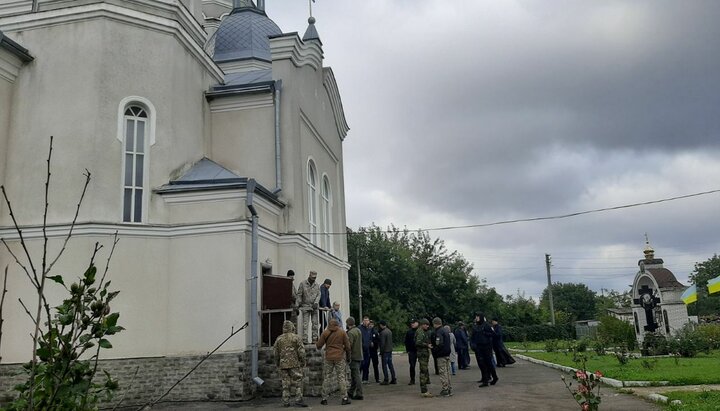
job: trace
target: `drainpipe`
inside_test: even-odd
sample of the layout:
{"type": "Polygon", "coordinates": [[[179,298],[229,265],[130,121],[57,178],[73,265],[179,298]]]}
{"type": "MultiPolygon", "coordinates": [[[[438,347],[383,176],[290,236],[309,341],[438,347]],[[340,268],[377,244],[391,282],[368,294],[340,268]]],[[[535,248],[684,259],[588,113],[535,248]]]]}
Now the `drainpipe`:
{"type": "Polygon", "coordinates": [[[275,82],[274,93],[275,119],[275,155],[276,186],[272,193],[277,195],[282,190],[281,161],[281,145],[280,122],[280,101],[282,84],[282,80],[278,80],[275,82]]]}
{"type": "Polygon", "coordinates": [[[255,208],[253,200],[256,185],[256,181],[252,178],[248,180],[246,190],[247,194],[246,197],[247,207],[252,215],[251,219],[252,223],[251,234],[251,256],[250,279],[250,316],[251,338],[251,346],[252,350],[251,357],[251,377],[254,383],[260,386],[265,382],[258,376],[258,365],[259,335],[258,318],[259,314],[258,307],[258,272],[258,221],[259,217],[255,208]]]}

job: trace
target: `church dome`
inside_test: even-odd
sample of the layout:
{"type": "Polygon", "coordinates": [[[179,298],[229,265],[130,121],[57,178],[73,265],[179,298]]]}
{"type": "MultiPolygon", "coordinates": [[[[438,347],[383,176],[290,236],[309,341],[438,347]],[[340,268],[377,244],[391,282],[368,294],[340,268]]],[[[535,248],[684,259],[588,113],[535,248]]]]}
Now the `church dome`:
{"type": "Polygon", "coordinates": [[[282,35],[280,28],[268,17],[264,11],[258,8],[250,1],[237,3],[231,14],[224,18],[215,34],[213,55],[213,59],[218,63],[236,60],[251,59],[257,59],[271,62],[271,56],[268,36],[282,35]]]}

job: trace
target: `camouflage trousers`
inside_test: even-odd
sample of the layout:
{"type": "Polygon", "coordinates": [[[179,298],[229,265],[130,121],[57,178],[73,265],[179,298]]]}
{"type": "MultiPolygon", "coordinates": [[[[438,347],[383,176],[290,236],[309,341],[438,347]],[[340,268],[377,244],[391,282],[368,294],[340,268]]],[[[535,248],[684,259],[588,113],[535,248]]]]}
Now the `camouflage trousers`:
{"type": "Polygon", "coordinates": [[[438,365],[439,376],[441,385],[443,391],[451,391],[450,372],[450,361],[449,357],[441,357],[437,359],[438,365]]]}
{"type": "Polygon", "coordinates": [[[282,398],[283,404],[290,404],[294,396],[294,402],[298,402],[302,401],[303,394],[302,390],[303,386],[303,375],[302,368],[292,368],[288,369],[279,369],[279,373],[282,381],[282,398]]]}
{"type": "Polygon", "coordinates": [[[336,385],[340,391],[341,397],[346,397],[348,392],[347,383],[346,363],[344,360],[334,361],[325,360],[323,366],[323,382],[321,396],[322,394],[322,399],[327,399],[332,391],[333,392],[336,385]]]}
{"type": "Polygon", "coordinates": [[[298,330],[302,330],[301,338],[305,341],[309,332],[311,338],[309,342],[313,343],[317,341],[319,336],[318,310],[307,306],[301,306],[299,315],[298,316],[298,330]]]}
{"type": "Polygon", "coordinates": [[[429,354],[423,354],[419,351],[417,356],[419,367],[419,381],[421,390],[421,394],[427,392],[427,386],[430,382],[429,370],[428,368],[429,358],[429,354]]]}

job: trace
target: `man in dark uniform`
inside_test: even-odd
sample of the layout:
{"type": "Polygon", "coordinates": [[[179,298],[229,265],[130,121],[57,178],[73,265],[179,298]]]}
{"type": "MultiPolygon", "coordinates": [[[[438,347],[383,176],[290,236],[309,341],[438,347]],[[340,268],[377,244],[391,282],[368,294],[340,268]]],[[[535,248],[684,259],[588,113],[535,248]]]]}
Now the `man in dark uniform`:
{"type": "Polygon", "coordinates": [[[416,370],[417,356],[417,351],[415,343],[415,335],[419,324],[417,320],[411,319],[409,322],[409,328],[406,333],[405,340],[405,347],[408,354],[409,363],[410,367],[410,381],[408,385],[414,385],[415,383],[416,370]]]}
{"type": "Polygon", "coordinates": [[[476,355],[476,359],[482,375],[479,387],[485,387],[497,384],[498,378],[492,360],[492,338],[494,334],[492,328],[485,318],[484,313],[480,312],[475,315],[475,321],[471,338],[471,346],[476,355]]]}

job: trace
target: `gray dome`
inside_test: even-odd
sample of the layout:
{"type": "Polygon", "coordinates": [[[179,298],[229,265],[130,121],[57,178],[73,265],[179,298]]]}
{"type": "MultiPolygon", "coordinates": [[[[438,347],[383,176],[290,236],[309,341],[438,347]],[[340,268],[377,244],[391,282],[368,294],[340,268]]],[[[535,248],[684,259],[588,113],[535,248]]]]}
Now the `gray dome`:
{"type": "Polygon", "coordinates": [[[268,37],[282,34],[280,28],[262,11],[253,6],[249,7],[235,8],[232,13],[223,19],[215,35],[213,58],[216,62],[222,62],[245,59],[258,59],[270,62],[271,56],[268,37]]]}

